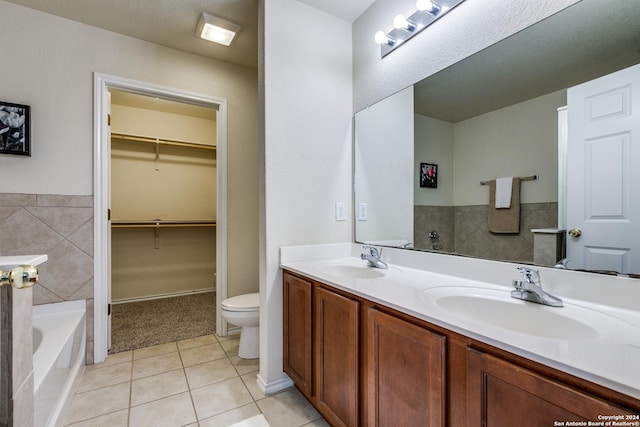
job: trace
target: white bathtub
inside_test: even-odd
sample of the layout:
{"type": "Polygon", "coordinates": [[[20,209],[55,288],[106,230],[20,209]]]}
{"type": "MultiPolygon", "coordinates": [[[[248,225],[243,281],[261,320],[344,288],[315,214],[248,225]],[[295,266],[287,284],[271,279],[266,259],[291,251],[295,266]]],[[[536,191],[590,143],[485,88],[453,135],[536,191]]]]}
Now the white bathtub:
{"type": "Polygon", "coordinates": [[[85,355],[86,305],[84,300],[33,306],[33,336],[34,392],[35,426],[39,427],[43,426],[50,427],[62,425],[65,407],[69,404],[76,386],[83,372],[85,355]]]}

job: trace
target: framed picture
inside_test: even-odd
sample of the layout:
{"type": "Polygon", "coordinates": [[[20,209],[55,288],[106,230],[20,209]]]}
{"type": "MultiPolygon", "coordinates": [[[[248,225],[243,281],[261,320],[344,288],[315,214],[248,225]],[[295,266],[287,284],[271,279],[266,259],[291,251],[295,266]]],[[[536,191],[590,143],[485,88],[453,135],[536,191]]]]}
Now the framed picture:
{"type": "Polygon", "coordinates": [[[429,163],[420,163],[420,187],[433,188],[437,188],[438,165],[429,163]]]}
{"type": "Polygon", "coordinates": [[[30,106],[0,101],[0,154],[4,154],[30,156],[30,106]]]}

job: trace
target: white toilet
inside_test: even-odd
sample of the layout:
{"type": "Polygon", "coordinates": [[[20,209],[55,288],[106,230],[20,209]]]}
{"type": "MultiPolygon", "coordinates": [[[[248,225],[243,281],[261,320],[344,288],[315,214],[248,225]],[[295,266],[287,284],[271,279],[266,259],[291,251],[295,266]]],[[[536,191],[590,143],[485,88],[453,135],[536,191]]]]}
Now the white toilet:
{"type": "Polygon", "coordinates": [[[252,359],[259,358],[259,310],[260,302],[259,293],[251,293],[236,296],[224,300],[221,305],[221,316],[228,322],[234,325],[241,327],[241,333],[238,354],[239,358],[252,359]]]}

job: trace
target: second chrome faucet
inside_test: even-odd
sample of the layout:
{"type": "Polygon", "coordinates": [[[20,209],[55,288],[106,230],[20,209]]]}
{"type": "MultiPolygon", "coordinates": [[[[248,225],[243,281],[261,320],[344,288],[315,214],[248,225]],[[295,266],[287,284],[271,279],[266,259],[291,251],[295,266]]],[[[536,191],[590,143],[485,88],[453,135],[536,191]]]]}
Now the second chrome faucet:
{"type": "Polygon", "coordinates": [[[515,289],[511,292],[511,296],[514,298],[555,307],[561,307],[564,305],[562,299],[550,294],[543,290],[539,272],[540,271],[524,267],[518,267],[518,270],[523,276],[522,280],[513,280],[512,284],[515,289]]]}

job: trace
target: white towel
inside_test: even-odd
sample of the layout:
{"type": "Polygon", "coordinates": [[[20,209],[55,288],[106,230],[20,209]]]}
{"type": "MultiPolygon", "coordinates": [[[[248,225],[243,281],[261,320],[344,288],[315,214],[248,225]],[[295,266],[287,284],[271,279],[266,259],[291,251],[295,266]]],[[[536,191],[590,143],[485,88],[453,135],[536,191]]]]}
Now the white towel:
{"type": "Polygon", "coordinates": [[[512,187],[513,181],[513,177],[505,177],[496,179],[495,202],[495,208],[510,208],[511,206],[512,187]]]}

